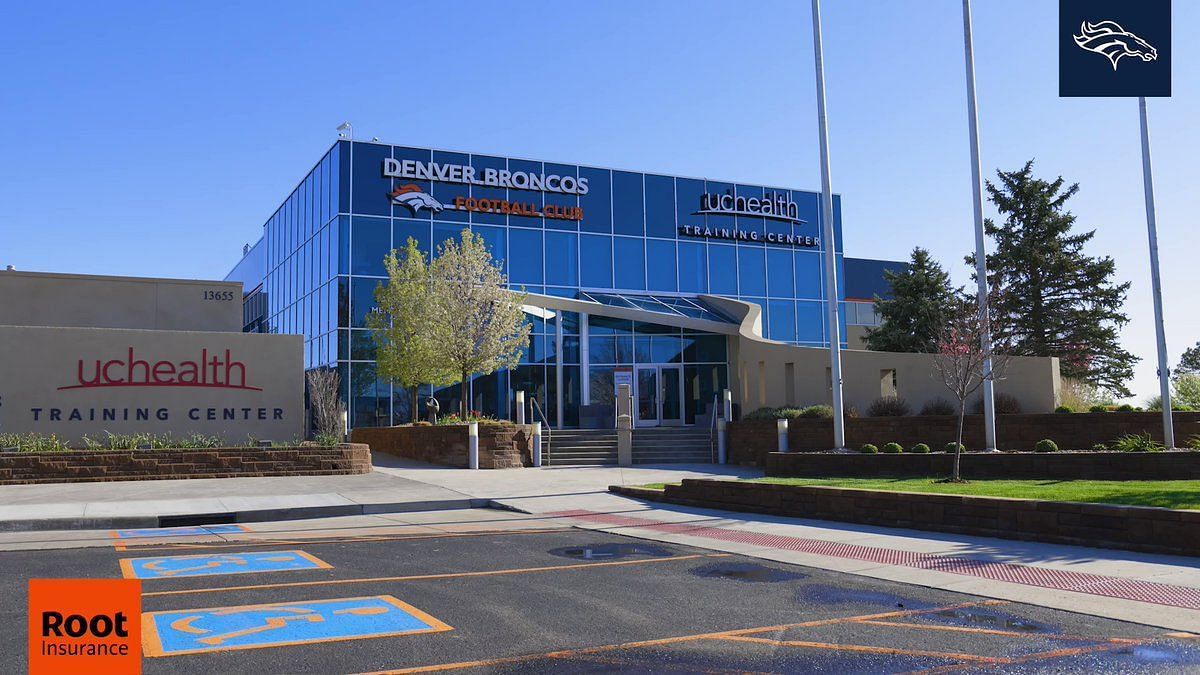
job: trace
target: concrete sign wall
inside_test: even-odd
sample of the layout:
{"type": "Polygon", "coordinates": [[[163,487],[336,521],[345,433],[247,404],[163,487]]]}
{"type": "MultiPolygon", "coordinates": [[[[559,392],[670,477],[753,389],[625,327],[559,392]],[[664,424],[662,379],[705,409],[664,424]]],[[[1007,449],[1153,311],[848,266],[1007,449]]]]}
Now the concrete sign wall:
{"type": "Polygon", "coordinates": [[[44,327],[0,326],[0,432],[49,432],[76,443],[85,435],[103,440],[105,433],[203,434],[220,436],[233,444],[249,438],[288,441],[300,438],[304,430],[302,337],[289,335],[44,327]]]}
{"type": "Polygon", "coordinates": [[[0,271],[0,325],[86,327],[171,330],[189,330],[241,332],[243,325],[242,300],[243,288],[241,282],[205,281],[65,274],[13,271],[0,271]]]}

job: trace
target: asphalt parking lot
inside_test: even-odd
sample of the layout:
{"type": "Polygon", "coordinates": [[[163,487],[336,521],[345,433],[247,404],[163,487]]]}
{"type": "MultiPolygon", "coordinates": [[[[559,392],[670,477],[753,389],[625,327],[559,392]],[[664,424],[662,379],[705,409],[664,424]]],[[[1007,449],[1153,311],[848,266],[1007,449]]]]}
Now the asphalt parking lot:
{"type": "Polygon", "coordinates": [[[115,533],[103,545],[59,550],[0,551],[0,586],[8,600],[0,610],[0,645],[24,667],[26,578],[143,577],[143,669],[148,673],[325,673],[463,671],[470,672],[836,672],[840,674],[895,672],[1196,672],[1200,667],[1200,642],[1159,629],[1054,610],[565,527],[554,521],[482,509],[331,521],[320,525],[288,523],[115,533]]]}

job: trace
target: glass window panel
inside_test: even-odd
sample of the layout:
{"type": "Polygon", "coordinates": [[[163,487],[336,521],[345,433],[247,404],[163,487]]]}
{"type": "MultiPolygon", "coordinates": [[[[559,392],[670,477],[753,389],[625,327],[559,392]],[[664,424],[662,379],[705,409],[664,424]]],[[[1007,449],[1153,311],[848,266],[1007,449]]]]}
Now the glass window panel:
{"type": "Polygon", "coordinates": [[[385,284],[385,280],[370,278],[360,278],[354,277],[351,286],[353,296],[351,300],[352,312],[352,326],[358,328],[366,327],[365,318],[375,306],[374,292],[377,286],[385,284]]]}
{"type": "Polygon", "coordinates": [[[391,201],[389,194],[393,188],[392,180],[382,175],[383,159],[391,157],[391,150],[389,146],[366,143],[353,143],[353,213],[358,214],[391,216],[391,201]]]}
{"type": "Polygon", "coordinates": [[[607,335],[589,335],[588,343],[589,353],[589,361],[593,363],[617,363],[617,357],[615,336],[607,335]]]}
{"type": "Polygon", "coordinates": [[[705,192],[705,184],[703,180],[676,178],[675,183],[676,222],[678,226],[688,225],[703,227],[705,223],[704,215],[695,215],[700,208],[701,199],[705,192]]]}
{"type": "Polygon", "coordinates": [[[769,297],[786,298],[793,297],[794,284],[793,263],[794,254],[788,249],[768,248],[766,252],[767,266],[767,292],[769,297]]]}
{"type": "Polygon", "coordinates": [[[658,363],[678,363],[683,361],[684,343],[682,337],[667,335],[657,335],[651,337],[651,353],[652,361],[658,363]]]}
{"type": "Polygon", "coordinates": [[[614,284],[616,288],[641,290],[645,288],[645,259],[644,240],[625,237],[614,237],[614,284]]]}
{"type": "Polygon", "coordinates": [[[647,285],[649,290],[668,291],[677,291],[676,271],[676,243],[672,240],[664,240],[646,239],[647,255],[647,285]]]}
{"type": "Polygon", "coordinates": [[[548,330],[552,330],[548,327],[561,323],[563,334],[580,334],[580,313],[571,311],[556,311],[555,315],[547,322],[548,330]]]}
{"type": "Polygon", "coordinates": [[[615,401],[615,388],[614,367],[590,367],[589,372],[589,390],[591,405],[613,405],[615,401]]]}
{"type": "Polygon", "coordinates": [[[580,229],[584,231],[604,233],[612,233],[612,208],[611,175],[609,170],[579,167],[579,179],[586,179],[588,183],[588,193],[579,197],[579,205],[583,210],[583,220],[580,224],[580,229]]]}
{"type": "Polygon", "coordinates": [[[352,330],[350,340],[350,352],[352,360],[375,360],[376,356],[376,343],[373,337],[373,332],[368,330],[352,330]]]}
{"type": "Polygon", "coordinates": [[[677,327],[651,323],[641,322],[635,322],[634,333],[641,334],[679,334],[682,330],[677,327]]]}
{"type": "Polygon", "coordinates": [[[806,299],[823,299],[822,286],[822,267],[821,254],[814,252],[796,252],[795,260],[796,297],[806,299]]]}
{"type": "Polygon", "coordinates": [[[685,353],[685,360],[691,362],[713,362],[722,363],[726,362],[726,339],[724,335],[695,335],[691,346],[685,353]]]}
{"type": "Polygon", "coordinates": [[[562,367],[563,390],[561,394],[563,405],[563,425],[570,427],[579,426],[580,420],[581,388],[581,370],[578,365],[562,367]]]}
{"type": "Polygon", "coordinates": [[[613,230],[615,234],[644,235],[643,177],[641,173],[614,171],[612,175],[613,185],[613,230]]]}
{"type": "Polygon", "coordinates": [[[586,234],[582,234],[580,246],[580,263],[581,285],[586,287],[607,288],[613,288],[612,249],[612,238],[608,236],[586,234]]]}
{"type": "Polygon", "coordinates": [[[467,226],[459,224],[434,222],[433,227],[433,239],[435,251],[440,251],[447,241],[452,241],[456,244],[461,244],[462,238],[461,233],[467,226]]]}
{"type": "MultiPolygon", "coordinates": [[[[541,213],[544,205],[543,193],[540,191],[509,189],[507,199],[512,202],[530,206],[534,212],[541,213]]],[[[543,174],[543,166],[541,162],[515,159],[509,159],[508,164],[508,169],[513,172],[521,171],[533,174],[543,174]]],[[[509,216],[509,224],[525,227],[543,227],[543,219],[539,217],[531,217],[514,214],[509,216]]]]}
{"type": "Polygon", "coordinates": [[[650,336],[634,336],[634,344],[635,352],[634,356],[637,363],[654,363],[651,347],[651,340],[650,336]]]}
{"type": "Polygon", "coordinates": [[[352,241],[351,273],[358,275],[385,275],[383,259],[391,248],[391,230],[389,218],[371,218],[355,216],[352,221],[352,241]]]}
{"type": "Polygon", "coordinates": [[[563,363],[580,363],[580,338],[577,336],[564,336],[562,339],[562,359],[563,363]]]}
{"type": "Polygon", "coordinates": [[[746,245],[738,247],[738,263],[739,295],[744,296],[750,295],[763,297],[766,293],[765,274],[765,251],[762,247],[746,245]]]}
{"type": "Polygon", "coordinates": [[[770,329],[768,336],[770,339],[788,342],[796,341],[795,312],[795,303],[789,300],[768,300],[769,325],[770,329]]]}
{"type": "MultiPolygon", "coordinates": [[[[579,206],[579,197],[575,194],[547,192],[542,195],[544,207],[554,208],[561,214],[570,214],[571,210],[579,206]]],[[[542,169],[547,176],[554,175],[573,178],[577,177],[577,166],[546,163],[542,169]]],[[[568,219],[546,217],[544,221],[544,227],[552,229],[578,230],[579,226],[577,221],[568,219]]]]}
{"type": "Polygon", "coordinates": [[[542,246],[543,232],[538,230],[518,228],[511,228],[509,232],[509,278],[512,283],[523,284],[531,283],[540,284],[544,283],[543,270],[543,253],[542,246]]]}
{"type": "Polygon", "coordinates": [[[350,164],[349,159],[349,141],[339,141],[333,148],[333,160],[336,172],[336,179],[331,184],[333,202],[340,213],[350,213],[349,194],[350,164]]]}
{"type": "Polygon", "coordinates": [[[428,257],[431,250],[430,246],[432,239],[430,222],[426,222],[407,219],[394,219],[393,224],[393,248],[400,250],[407,248],[407,242],[410,237],[416,241],[421,251],[428,257]]]}
{"type": "MultiPolygon", "coordinates": [[[[456,197],[466,198],[470,196],[471,186],[457,183],[434,182],[432,186],[432,196],[446,208],[435,216],[440,220],[464,223],[469,220],[469,212],[454,209],[454,201],[456,197]]],[[[470,158],[468,154],[437,151],[433,151],[433,161],[441,164],[470,165],[470,158]]]]}
{"type": "Polygon", "coordinates": [[[677,247],[679,287],[680,292],[701,293],[707,293],[707,273],[705,261],[705,247],[703,243],[695,242],[680,241],[677,247]]]}
{"type": "Polygon", "coordinates": [[[349,274],[350,270],[350,240],[349,236],[350,226],[350,216],[339,216],[334,227],[331,239],[331,246],[336,249],[337,269],[337,274],[349,274]]]}
{"type": "Polygon", "coordinates": [[[503,269],[507,274],[507,232],[506,228],[477,225],[471,228],[483,241],[487,249],[493,260],[501,263],[503,269]]]}
{"type": "MultiPolygon", "coordinates": [[[[475,168],[476,176],[482,176],[486,169],[507,170],[506,159],[499,157],[493,157],[478,155],[472,155],[470,164],[475,168]]],[[[480,199],[493,199],[508,200],[507,190],[503,188],[494,188],[471,185],[471,196],[480,199]]],[[[507,224],[507,217],[499,213],[486,213],[476,212],[471,214],[472,222],[485,224],[502,225],[507,224]]]]}
{"type": "Polygon", "coordinates": [[[545,233],[545,251],[546,259],[552,262],[546,266],[546,284],[577,286],[579,283],[578,252],[578,237],[577,233],[550,230],[545,233]]]}
{"type": "MultiPolygon", "coordinates": [[[[764,218],[753,216],[736,216],[735,221],[739,230],[759,232],[764,234],[764,218]]],[[[763,187],[757,186],[736,185],[734,194],[738,197],[745,198],[748,202],[752,199],[756,199],[761,201],[764,195],[763,187]]],[[[748,203],[747,209],[751,208],[748,203]]]]}
{"type": "Polygon", "coordinates": [[[603,316],[593,315],[588,315],[588,329],[590,335],[614,335],[618,334],[627,335],[632,333],[633,329],[633,322],[629,320],[603,316]]]}
{"type": "Polygon", "coordinates": [[[804,342],[821,342],[825,340],[823,328],[824,323],[823,314],[823,303],[815,301],[799,301],[797,305],[797,340],[804,342]]]}
{"type": "Polygon", "coordinates": [[[337,285],[337,289],[338,297],[337,301],[338,311],[338,325],[342,327],[348,327],[350,324],[350,308],[349,277],[342,276],[338,278],[337,285]]]}
{"type": "Polygon", "coordinates": [[[735,246],[708,244],[708,265],[710,293],[718,295],[736,296],[738,292],[737,261],[737,251],[735,246]]]}
{"type": "MultiPolygon", "coordinates": [[[[735,216],[729,215],[710,215],[705,216],[706,225],[713,228],[727,228],[732,232],[735,228],[736,221],[735,216]]],[[[721,198],[727,195],[733,196],[734,192],[734,184],[711,181],[706,181],[706,192],[721,198]]]]}
{"type": "Polygon", "coordinates": [[[646,232],[647,236],[674,238],[676,236],[674,178],[661,175],[645,174],[645,196],[646,232]]]}

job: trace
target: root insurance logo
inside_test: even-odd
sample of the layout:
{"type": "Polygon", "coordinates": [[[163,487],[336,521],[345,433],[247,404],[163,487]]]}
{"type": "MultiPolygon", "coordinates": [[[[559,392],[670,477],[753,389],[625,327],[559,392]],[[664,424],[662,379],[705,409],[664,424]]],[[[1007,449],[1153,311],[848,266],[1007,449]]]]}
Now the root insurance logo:
{"type": "Polygon", "coordinates": [[[30,675],[44,675],[66,673],[82,675],[89,674],[136,675],[141,673],[141,644],[140,581],[104,579],[30,579],[28,593],[28,665],[30,675]]]}
{"type": "Polygon", "coordinates": [[[1060,0],[1059,17],[1059,95],[1063,97],[1169,97],[1171,93],[1171,0],[1060,0]]]}

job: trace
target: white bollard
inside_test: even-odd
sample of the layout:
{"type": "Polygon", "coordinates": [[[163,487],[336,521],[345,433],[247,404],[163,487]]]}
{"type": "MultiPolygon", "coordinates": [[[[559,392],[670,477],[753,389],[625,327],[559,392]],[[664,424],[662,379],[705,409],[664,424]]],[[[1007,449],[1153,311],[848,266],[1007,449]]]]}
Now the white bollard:
{"type": "Polygon", "coordinates": [[[533,422],[533,435],[532,466],[537,467],[542,466],[542,445],[541,422],[533,422]]]}
{"type": "Polygon", "coordinates": [[[725,389],[723,392],[723,397],[722,416],[727,422],[731,422],[733,413],[732,410],[732,399],[731,390],[725,389]]]}
{"type": "Polygon", "coordinates": [[[478,422],[472,422],[468,424],[469,443],[468,452],[468,467],[471,469],[479,469],[479,447],[478,422]]]}
{"type": "Polygon", "coordinates": [[[778,452],[782,453],[786,453],[789,451],[788,444],[788,419],[779,419],[777,422],[778,446],[778,452]]]}
{"type": "Polygon", "coordinates": [[[525,392],[521,390],[517,390],[515,393],[515,415],[517,424],[525,424],[525,392]]]}
{"type": "Polygon", "coordinates": [[[716,420],[717,436],[717,445],[718,463],[723,465],[727,463],[727,439],[726,422],[724,418],[719,418],[716,420]]]}

